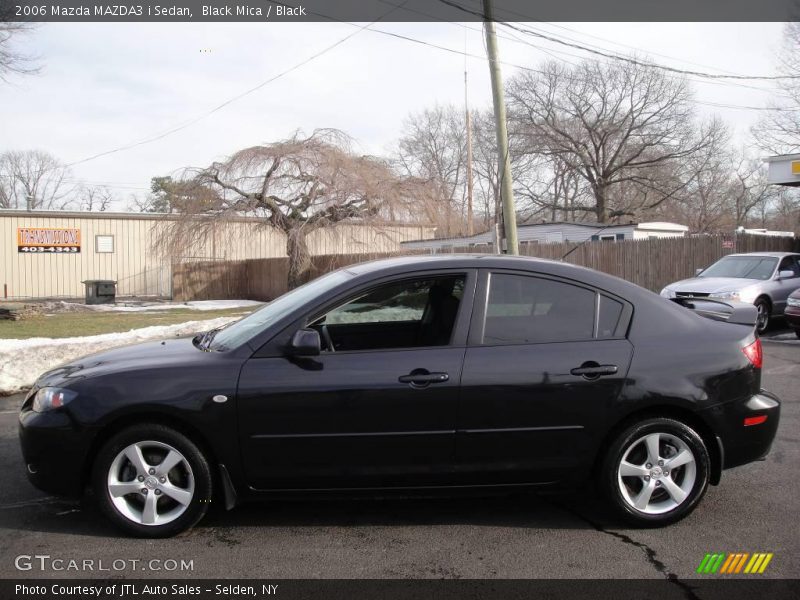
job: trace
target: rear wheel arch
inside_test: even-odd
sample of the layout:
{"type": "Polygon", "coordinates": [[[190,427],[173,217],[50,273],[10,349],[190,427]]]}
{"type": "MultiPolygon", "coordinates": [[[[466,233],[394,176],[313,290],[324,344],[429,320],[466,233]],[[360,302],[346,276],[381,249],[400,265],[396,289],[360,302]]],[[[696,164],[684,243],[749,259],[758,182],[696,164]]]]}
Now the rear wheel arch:
{"type": "Polygon", "coordinates": [[[695,430],[705,445],[711,462],[710,483],[717,486],[720,481],[724,463],[723,449],[717,437],[711,428],[701,416],[688,409],[673,405],[661,405],[644,408],[633,412],[620,419],[609,431],[598,448],[593,465],[595,471],[600,467],[609,448],[620,433],[633,424],[647,419],[660,417],[669,418],[679,421],[695,430]]]}

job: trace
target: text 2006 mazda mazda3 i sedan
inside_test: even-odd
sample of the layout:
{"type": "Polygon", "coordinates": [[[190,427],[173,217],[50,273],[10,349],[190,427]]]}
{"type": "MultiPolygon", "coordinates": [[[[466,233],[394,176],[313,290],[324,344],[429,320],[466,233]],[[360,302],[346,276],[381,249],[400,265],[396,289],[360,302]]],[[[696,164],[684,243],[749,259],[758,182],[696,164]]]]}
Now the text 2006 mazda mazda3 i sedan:
{"type": "Polygon", "coordinates": [[[594,480],[618,514],[636,525],[665,525],[688,515],[725,469],[763,458],[768,453],[779,422],[779,401],[760,387],[762,355],[753,306],[706,311],[713,319],[622,280],[569,264],[514,257],[450,255],[391,259],[352,266],[312,281],[226,328],[195,337],[136,345],[88,356],[42,375],[24,402],[19,419],[22,448],[31,482],[52,494],[79,494],[90,485],[104,513],[125,531],[142,536],[168,536],[192,526],[205,514],[212,499],[229,507],[242,500],[278,494],[436,489],[570,486],[594,480]]]}

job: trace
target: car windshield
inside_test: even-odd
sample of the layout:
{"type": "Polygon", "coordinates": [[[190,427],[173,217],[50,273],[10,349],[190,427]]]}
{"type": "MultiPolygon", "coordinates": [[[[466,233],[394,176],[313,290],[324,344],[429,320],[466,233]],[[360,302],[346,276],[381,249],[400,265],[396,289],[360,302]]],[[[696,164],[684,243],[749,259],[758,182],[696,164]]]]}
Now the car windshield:
{"type": "Polygon", "coordinates": [[[209,349],[223,351],[238,347],[253,338],[300,306],[318,296],[322,296],[338,285],[351,277],[348,272],[340,270],[327,274],[301,286],[277,298],[259,310],[221,330],[214,337],[209,349]]]}
{"type": "Polygon", "coordinates": [[[765,280],[769,279],[774,271],[778,259],[773,257],[755,256],[739,256],[737,257],[726,257],[717,262],[701,273],[698,277],[718,277],[741,278],[765,280]]]}

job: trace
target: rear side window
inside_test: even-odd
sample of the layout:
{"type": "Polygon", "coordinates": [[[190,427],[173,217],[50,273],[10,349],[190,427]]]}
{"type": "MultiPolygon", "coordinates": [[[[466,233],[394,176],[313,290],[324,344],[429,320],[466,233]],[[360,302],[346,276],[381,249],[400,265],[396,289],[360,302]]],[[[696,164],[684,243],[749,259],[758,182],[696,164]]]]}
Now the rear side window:
{"type": "Polygon", "coordinates": [[[606,296],[599,294],[599,301],[597,336],[599,338],[606,338],[613,337],[617,328],[621,316],[623,311],[623,304],[606,296]]]}
{"type": "MultiPolygon", "coordinates": [[[[483,340],[483,344],[536,343],[584,340],[593,339],[597,294],[585,288],[557,281],[533,277],[498,273],[491,275],[483,340]]],[[[601,311],[606,310],[606,324],[619,319],[621,304],[617,302],[619,309],[615,318],[613,304],[606,309],[601,302],[601,311]]]]}

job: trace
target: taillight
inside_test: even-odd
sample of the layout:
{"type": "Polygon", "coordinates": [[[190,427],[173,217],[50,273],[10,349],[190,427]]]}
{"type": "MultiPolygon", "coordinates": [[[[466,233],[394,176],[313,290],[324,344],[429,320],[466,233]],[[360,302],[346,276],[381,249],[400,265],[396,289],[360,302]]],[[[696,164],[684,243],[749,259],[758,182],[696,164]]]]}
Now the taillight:
{"type": "Polygon", "coordinates": [[[742,351],[754,367],[759,369],[762,367],[763,359],[762,347],[760,338],[757,338],[754,342],[742,348],[742,351]]]}

